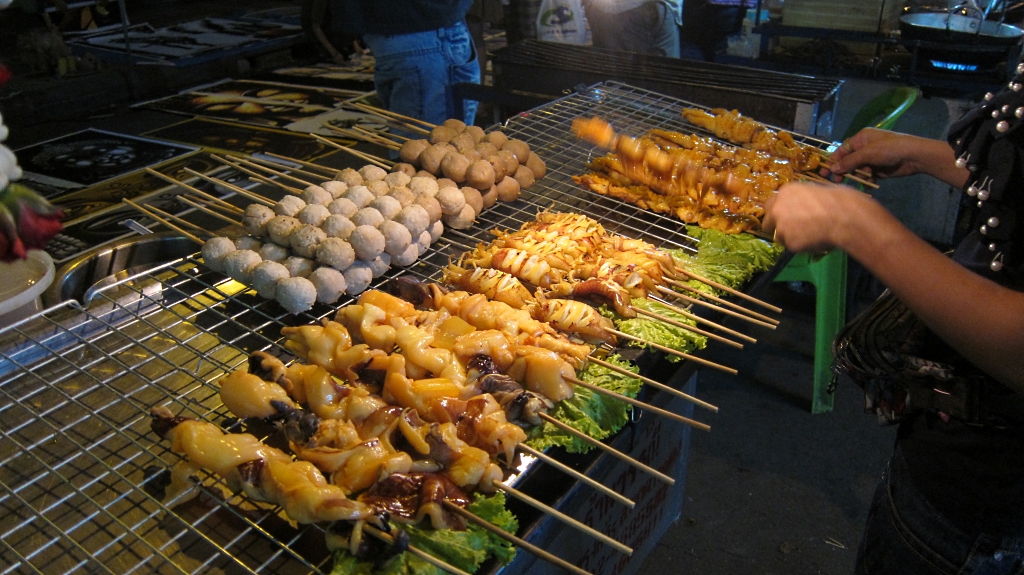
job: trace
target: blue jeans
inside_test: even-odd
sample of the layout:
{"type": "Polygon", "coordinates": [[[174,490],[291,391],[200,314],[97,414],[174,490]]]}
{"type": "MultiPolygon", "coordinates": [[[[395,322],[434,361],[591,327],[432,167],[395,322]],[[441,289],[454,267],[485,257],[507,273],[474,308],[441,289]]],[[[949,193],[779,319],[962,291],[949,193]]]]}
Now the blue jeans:
{"type": "Polygon", "coordinates": [[[856,575],[1007,575],[1024,573],[1024,538],[999,538],[986,535],[965,533],[939,513],[912,485],[902,454],[897,449],[876,492],[860,547],[855,571],[856,575]]]}
{"type": "MultiPolygon", "coordinates": [[[[479,83],[480,75],[476,53],[470,33],[463,22],[448,28],[393,36],[369,34],[363,37],[375,58],[375,85],[378,96],[385,107],[389,110],[438,124],[454,116],[453,84],[465,82],[479,83]]],[[[465,101],[463,119],[468,126],[473,124],[478,102],[465,101]]]]}

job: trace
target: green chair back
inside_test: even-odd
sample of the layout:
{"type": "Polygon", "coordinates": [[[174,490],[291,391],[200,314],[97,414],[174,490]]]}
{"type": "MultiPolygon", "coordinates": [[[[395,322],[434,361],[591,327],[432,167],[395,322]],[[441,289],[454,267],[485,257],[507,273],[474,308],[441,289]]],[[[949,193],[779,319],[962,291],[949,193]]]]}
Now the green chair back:
{"type": "Polygon", "coordinates": [[[854,135],[862,129],[869,126],[887,130],[892,128],[900,117],[916,100],[920,92],[916,87],[896,87],[877,96],[868,102],[857,112],[843,137],[844,141],[854,135]]]}

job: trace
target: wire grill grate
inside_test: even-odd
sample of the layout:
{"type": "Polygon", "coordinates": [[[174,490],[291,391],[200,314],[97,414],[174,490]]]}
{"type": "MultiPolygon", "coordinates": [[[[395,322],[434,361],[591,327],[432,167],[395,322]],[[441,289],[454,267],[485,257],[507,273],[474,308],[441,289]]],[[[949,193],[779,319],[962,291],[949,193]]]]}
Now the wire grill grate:
{"type": "MultiPolygon", "coordinates": [[[[329,573],[330,561],[320,526],[292,526],[274,509],[227,493],[220,479],[202,475],[202,496],[171,509],[160,500],[158,473],[181,459],[149,431],[149,409],[166,404],[176,413],[213,421],[232,431],[243,430],[218,401],[216,379],[242,364],[253,350],[283,351],[278,342],[281,325],[306,325],[330,314],[333,309],[323,305],[293,317],[240,284],[205,269],[193,255],[102,288],[88,309],[71,301],[0,332],[0,575],[16,573],[66,574],[329,573]]],[[[572,138],[568,125],[579,115],[604,116],[623,132],[638,134],[652,127],[693,131],[679,116],[682,101],[620,84],[607,84],[567,97],[509,120],[505,132],[529,142],[548,163],[548,176],[512,204],[500,204],[481,214],[474,229],[463,232],[448,231],[417,264],[399,272],[425,279],[437,277],[442,266],[478,241],[488,241],[492,228],[517,228],[544,209],[581,212],[597,218],[611,231],[674,248],[693,246],[682,224],[575,186],[570,177],[583,173],[593,148],[572,138]]],[[[248,428],[248,432],[266,438],[271,429],[248,428]]]]}

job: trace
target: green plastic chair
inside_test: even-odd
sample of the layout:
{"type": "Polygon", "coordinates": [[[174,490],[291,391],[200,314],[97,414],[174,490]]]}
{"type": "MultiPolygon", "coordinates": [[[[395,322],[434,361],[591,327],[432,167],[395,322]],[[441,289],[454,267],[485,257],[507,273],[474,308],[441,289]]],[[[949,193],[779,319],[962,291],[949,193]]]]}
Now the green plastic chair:
{"type": "MultiPolygon", "coordinates": [[[[811,413],[821,413],[833,410],[834,390],[828,388],[832,379],[831,366],[832,361],[831,350],[832,342],[846,320],[847,254],[840,250],[834,250],[823,256],[813,256],[809,254],[797,254],[777,277],[774,281],[807,281],[816,287],[815,345],[814,350],[814,375],[811,413]]],[[[872,99],[859,110],[843,137],[844,141],[865,127],[872,126],[882,129],[891,129],[900,117],[915,101],[920,93],[915,87],[896,87],[872,99]]]]}

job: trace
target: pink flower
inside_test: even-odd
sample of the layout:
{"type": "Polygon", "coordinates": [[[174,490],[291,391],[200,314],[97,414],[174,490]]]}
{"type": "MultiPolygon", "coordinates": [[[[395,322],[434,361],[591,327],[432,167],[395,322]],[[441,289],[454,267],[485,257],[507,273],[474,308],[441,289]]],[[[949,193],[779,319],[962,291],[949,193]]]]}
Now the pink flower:
{"type": "Polygon", "coordinates": [[[61,229],[62,210],[56,208],[29,188],[12,182],[0,195],[0,251],[0,260],[7,261],[24,258],[28,249],[42,249],[61,229]]]}

